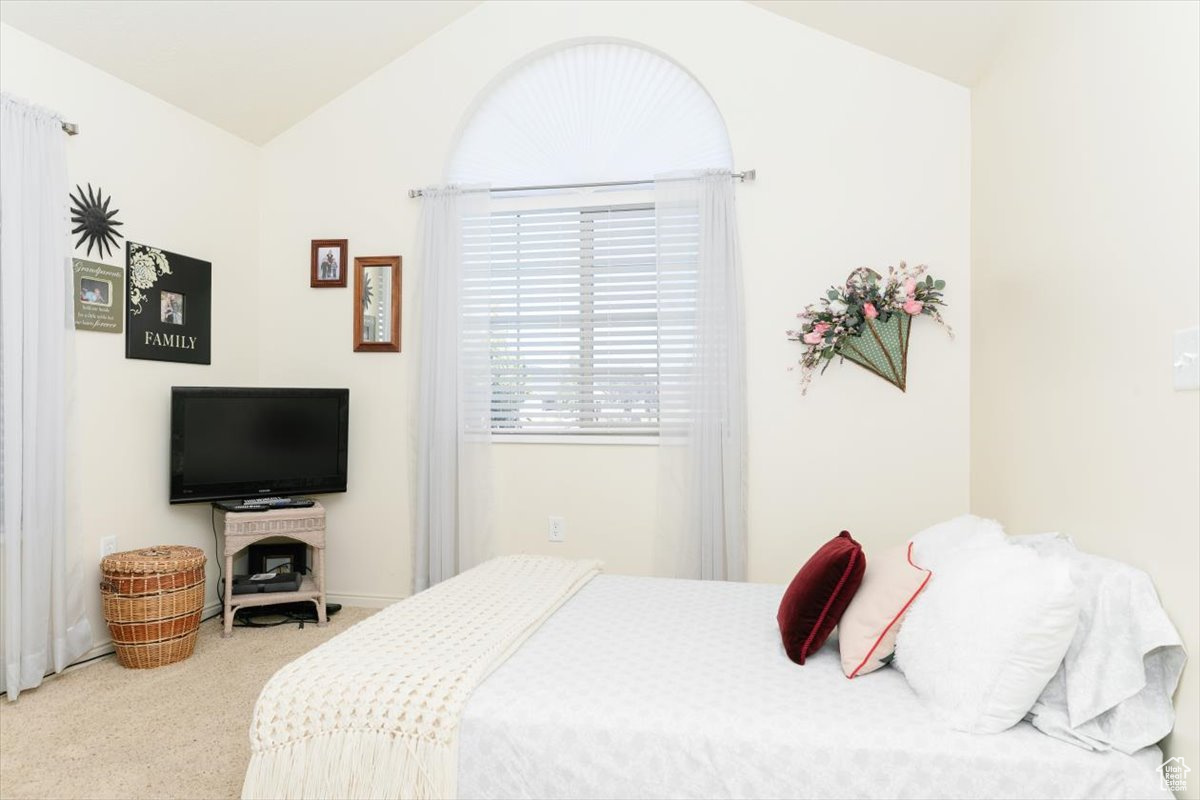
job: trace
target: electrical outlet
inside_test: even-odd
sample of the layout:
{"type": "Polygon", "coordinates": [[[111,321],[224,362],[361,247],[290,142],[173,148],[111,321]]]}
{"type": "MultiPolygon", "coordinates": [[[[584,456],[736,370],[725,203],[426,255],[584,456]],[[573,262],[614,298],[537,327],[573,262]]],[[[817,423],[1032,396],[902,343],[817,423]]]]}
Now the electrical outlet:
{"type": "Polygon", "coordinates": [[[101,558],[117,552],[118,548],[118,540],[116,535],[105,537],[101,540],[101,558]]]}
{"type": "Polygon", "coordinates": [[[565,519],[562,517],[550,516],[548,526],[548,539],[552,542],[565,542],[565,519]]]}

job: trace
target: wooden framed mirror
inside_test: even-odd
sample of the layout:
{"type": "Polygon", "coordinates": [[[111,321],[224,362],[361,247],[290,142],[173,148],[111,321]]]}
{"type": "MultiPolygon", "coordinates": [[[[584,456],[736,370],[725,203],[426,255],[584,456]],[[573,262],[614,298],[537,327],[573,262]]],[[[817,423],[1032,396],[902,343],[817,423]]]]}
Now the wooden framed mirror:
{"type": "Polygon", "coordinates": [[[401,282],[401,256],[373,256],[354,258],[355,274],[354,352],[401,352],[400,336],[401,282]]]}

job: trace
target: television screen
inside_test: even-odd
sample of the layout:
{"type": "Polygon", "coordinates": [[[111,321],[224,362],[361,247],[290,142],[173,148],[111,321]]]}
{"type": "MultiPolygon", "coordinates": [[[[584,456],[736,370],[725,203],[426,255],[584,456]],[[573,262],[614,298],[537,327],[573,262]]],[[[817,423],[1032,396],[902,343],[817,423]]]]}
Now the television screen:
{"type": "Polygon", "coordinates": [[[348,389],[233,388],[217,387],[173,387],[171,417],[170,502],[177,503],[265,496],[343,492],[347,487],[348,389]]]}

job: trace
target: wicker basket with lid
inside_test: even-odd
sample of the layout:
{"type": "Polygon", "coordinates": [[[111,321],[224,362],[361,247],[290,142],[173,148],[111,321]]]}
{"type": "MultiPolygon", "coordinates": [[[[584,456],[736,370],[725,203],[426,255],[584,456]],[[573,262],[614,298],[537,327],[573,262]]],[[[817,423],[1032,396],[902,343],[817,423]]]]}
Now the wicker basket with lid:
{"type": "Polygon", "coordinates": [[[165,545],[117,553],[104,557],[101,564],[102,578],[101,587],[104,613],[121,665],[132,668],[153,668],[188,658],[194,650],[205,596],[204,566],[207,559],[202,550],[193,547],[165,545]]]}

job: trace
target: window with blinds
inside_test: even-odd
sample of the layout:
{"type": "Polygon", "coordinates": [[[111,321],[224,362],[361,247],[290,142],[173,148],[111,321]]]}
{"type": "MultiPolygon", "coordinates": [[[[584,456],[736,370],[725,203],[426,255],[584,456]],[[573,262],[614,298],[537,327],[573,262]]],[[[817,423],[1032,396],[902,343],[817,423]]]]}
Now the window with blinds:
{"type": "Polygon", "coordinates": [[[655,255],[655,211],[653,205],[498,212],[491,215],[486,259],[466,259],[481,271],[478,286],[486,286],[491,372],[491,422],[493,435],[657,435],[659,424],[658,280],[655,255]]]}

